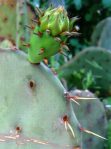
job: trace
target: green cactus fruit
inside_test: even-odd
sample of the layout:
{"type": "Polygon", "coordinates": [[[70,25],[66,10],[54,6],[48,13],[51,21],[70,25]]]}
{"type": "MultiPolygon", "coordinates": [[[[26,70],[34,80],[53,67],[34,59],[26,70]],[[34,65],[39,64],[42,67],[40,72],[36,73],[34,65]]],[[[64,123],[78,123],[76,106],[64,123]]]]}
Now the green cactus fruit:
{"type": "Polygon", "coordinates": [[[19,50],[15,51],[11,50],[0,49],[0,65],[1,63],[0,72],[0,122],[1,120],[0,127],[0,149],[60,149],[73,149],[81,144],[81,133],[78,127],[77,119],[72,115],[71,115],[69,103],[64,96],[64,92],[65,90],[58,79],[53,74],[44,64],[36,65],[31,64],[27,59],[27,55],[19,50]],[[69,129],[69,123],[72,128],[74,132],[74,137],[71,129],[69,129]]]}
{"type": "Polygon", "coordinates": [[[41,12],[39,9],[39,17],[38,21],[37,26],[35,26],[32,34],[30,38],[29,48],[28,53],[28,58],[31,63],[38,63],[44,59],[44,58],[48,58],[53,55],[54,55],[59,52],[67,46],[65,44],[67,40],[67,35],[70,36],[78,34],[74,32],[73,31],[73,26],[74,22],[78,19],[76,17],[71,20],[69,20],[66,10],[61,6],[60,6],[56,8],[48,8],[45,12],[41,12]]]}
{"type": "MultiPolygon", "coordinates": [[[[65,78],[66,80],[70,80],[70,78],[74,71],[76,70],[77,72],[81,70],[84,70],[85,74],[86,73],[90,71],[91,71],[97,86],[99,90],[104,91],[105,94],[111,94],[111,68],[110,70],[111,62],[111,53],[108,51],[104,49],[97,47],[90,47],[83,50],[83,51],[79,53],[70,61],[62,67],[60,69],[58,72],[59,72],[60,78],[65,78]]],[[[74,84],[75,86],[77,85],[75,84],[74,84]]],[[[73,80],[72,81],[73,83],[73,80]]]]}
{"type": "MultiPolygon", "coordinates": [[[[73,103],[73,107],[79,121],[82,125],[84,127],[96,133],[102,135],[100,136],[104,136],[106,135],[107,121],[105,113],[105,110],[103,105],[102,102],[100,102],[98,98],[97,99],[93,99],[85,100],[84,99],[78,100],[79,104],[80,104],[79,108],[74,104],[73,103]]],[[[104,149],[104,140],[102,140],[93,136],[92,135],[83,133],[82,138],[83,145],[82,149],[100,149],[104,149]]],[[[74,96],[84,97],[91,98],[95,97],[95,95],[89,91],[87,90],[74,90],[70,91],[70,94],[74,96]]]]}
{"type": "Polygon", "coordinates": [[[97,24],[96,28],[95,28],[91,38],[92,38],[92,45],[95,45],[100,47],[105,48],[108,50],[111,50],[111,40],[110,36],[111,38],[111,33],[110,29],[111,25],[111,17],[109,17],[103,20],[97,24]]]}
{"type": "Polygon", "coordinates": [[[40,19],[40,23],[41,23],[40,27],[42,31],[46,31],[46,29],[49,29],[51,32],[52,36],[56,36],[60,34],[61,32],[65,31],[69,31],[69,18],[68,18],[66,10],[65,10],[62,6],[57,8],[52,9],[48,8],[50,9],[46,10],[46,14],[45,12],[44,14],[40,19]]]}

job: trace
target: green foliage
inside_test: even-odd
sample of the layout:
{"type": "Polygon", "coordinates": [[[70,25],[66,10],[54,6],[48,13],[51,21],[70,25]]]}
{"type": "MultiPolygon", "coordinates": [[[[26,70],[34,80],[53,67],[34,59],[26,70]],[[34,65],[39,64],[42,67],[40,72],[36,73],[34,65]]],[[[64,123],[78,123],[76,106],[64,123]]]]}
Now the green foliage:
{"type": "Polygon", "coordinates": [[[110,16],[111,12],[111,1],[109,0],[97,0],[99,1],[91,0],[83,0],[85,1],[79,0],[65,0],[66,7],[69,13],[70,17],[72,17],[72,14],[76,14],[75,15],[80,17],[80,19],[78,23],[80,30],[79,32],[82,33],[77,39],[78,40],[78,44],[76,46],[72,44],[70,46],[72,53],[72,55],[75,55],[75,50],[81,50],[85,47],[83,46],[87,47],[92,44],[91,43],[90,41],[92,33],[94,29],[97,24],[98,23],[105,18],[109,16],[110,16]]]}
{"type": "Polygon", "coordinates": [[[96,87],[96,82],[94,77],[91,71],[85,72],[85,69],[79,69],[81,70],[76,71],[78,70],[74,70],[71,74],[70,77],[67,78],[68,87],[70,88],[70,89],[74,87],[74,86],[79,89],[85,89],[96,88],[97,86],[96,87]]]}

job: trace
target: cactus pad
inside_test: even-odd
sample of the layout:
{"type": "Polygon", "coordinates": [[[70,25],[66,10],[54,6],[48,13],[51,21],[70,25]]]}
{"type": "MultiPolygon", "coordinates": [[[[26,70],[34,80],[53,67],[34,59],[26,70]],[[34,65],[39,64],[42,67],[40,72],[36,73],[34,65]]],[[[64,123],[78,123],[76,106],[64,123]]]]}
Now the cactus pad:
{"type": "Polygon", "coordinates": [[[0,8],[0,37],[3,36],[1,37],[7,38],[12,41],[13,41],[14,45],[15,44],[16,32],[16,5],[14,4],[15,5],[10,5],[4,4],[2,5],[1,3],[0,8]]]}
{"type": "MultiPolygon", "coordinates": [[[[78,54],[68,63],[61,68],[60,71],[62,77],[67,79],[70,78],[70,77],[74,70],[78,71],[82,69],[84,69],[86,73],[89,71],[91,71],[95,79],[97,86],[101,88],[100,89],[104,90],[105,94],[110,94],[111,92],[111,68],[110,70],[111,62],[111,54],[110,52],[98,47],[91,47],[84,50],[78,54]]],[[[75,86],[77,85],[75,84],[74,84],[75,86]]]]}
{"type": "Polygon", "coordinates": [[[93,34],[92,35],[92,45],[94,45],[104,48],[108,50],[111,50],[111,30],[110,32],[111,24],[111,17],[109,17],[105,19],[98,23],[95,29],[94,30],[93,34]]]}
{"type": "MultiPolygon", "coordinates": [[[[104,136],[106,135],[107,122],[105,112],[105,110],[102,103],[98,99],[90,100],[92,99],[86,100],[82,99],[77,101],[80,103],[79,109],[74,103],[73,106],[74,110],[79,120],[83,127],[88,128],[88,129],[101,135],[104,136]]],[[[88,134],[83,133],[82,137],[83,147],[82,149],[96,149],[96,148],[100,149],[104,149],[104,140],[98,139],[100,138],[95,138],[95,137],[88,134]]],[[[74,96],[85,97],[95,97],[95,95],[87,90],[83,91],[84,90],[74,90],[70,91],[70,94],[74,96]]]]}
{"type": "Polygon", "coordinates": [[[18,147],[21,149],[62,149],[71,149],[80,145],[80,132],[77,125],[75,118],[71,116],[66,99],[64,97],[64,89],[59,81],[47,67],[42,64],[38,65],[32,64],[27,61],[27,56],[23,53],[19,51],[6,50],[0,49],[0,65],[1,63],[0,72],[0,119],[2,123],[0,123],[0,149],[18,149],[18,147]],[[65,122],[68,120],[73,129],[75,134],[75,139],[70,130],[65,130],[65,122]]]}

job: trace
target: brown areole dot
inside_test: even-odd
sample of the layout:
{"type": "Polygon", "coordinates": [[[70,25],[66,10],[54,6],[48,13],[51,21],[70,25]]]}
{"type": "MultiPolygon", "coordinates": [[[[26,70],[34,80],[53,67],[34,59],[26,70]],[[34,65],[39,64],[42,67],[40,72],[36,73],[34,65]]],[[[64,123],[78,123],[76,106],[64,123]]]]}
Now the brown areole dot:
{"type": "Polygon", "coordinates": [[[68,122],[69,119],[67,115],[64,115],[63,117],[63,121],[66,122],[68,122]]]}
{"type": "Polygon", "coordinates": [[[20,133],[21,131],[21,127],[17,126],[16,129],[17,133],[20,133]]]}
{"type": "Polygon", "coordinates": [[[30,80],[29,83],[29,87],[32,89],[34,89],[36,85],[36,84],[34,80],[30,80]]]}

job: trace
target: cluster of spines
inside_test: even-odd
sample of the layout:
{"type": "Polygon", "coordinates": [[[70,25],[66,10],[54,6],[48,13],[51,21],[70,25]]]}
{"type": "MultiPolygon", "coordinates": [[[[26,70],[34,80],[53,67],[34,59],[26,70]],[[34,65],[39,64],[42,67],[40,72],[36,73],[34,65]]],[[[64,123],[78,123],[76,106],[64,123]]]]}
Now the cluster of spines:
{"type": "MultiPolygon", "coordinates": [[[[97,98],[95,97],[82,97],[70,95],[70,93],[68,92],[64,92],[64,97],[65,97],[67,101],[72,101],[78,105],[80,105],[78,101],[76,100],[97,100],[97,98]]],[[[87,128],[82,127],[80,123],[78,122],[80,121],[77,121],[79,130],[82,132],[83,132],[93,135],[102,139],[107,140],[106,138],[96,133],[86,129],[87,128]]],[[[67,129],[68,131],[68,127],[69,128],[71,132],[73,137],[75,137],[75,136],[72,126],[70,124],[69,119],[67,115],[64,115],[63,118],[64,123],[66,131],[67,129]]]]}

